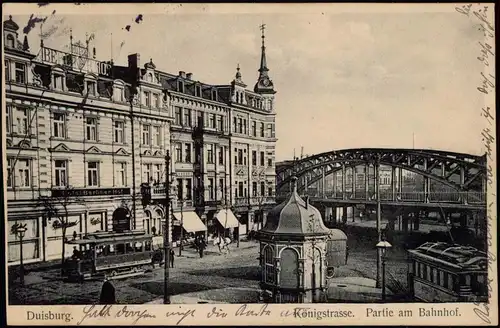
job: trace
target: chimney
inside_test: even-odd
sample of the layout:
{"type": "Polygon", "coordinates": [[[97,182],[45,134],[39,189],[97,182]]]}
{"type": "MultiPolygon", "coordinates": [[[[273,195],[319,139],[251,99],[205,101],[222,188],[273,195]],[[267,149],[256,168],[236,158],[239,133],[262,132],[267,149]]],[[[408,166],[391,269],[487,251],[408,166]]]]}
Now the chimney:
{"type": "Polygon", "coordinates": [[[186,78],[186,73],[183,71],[179,71],[179,76],[183,78],[186,78]]]}
{"type": "Polygon", "coordinates": [[[140,67],[140,56],[137,52],[136,54],[132,54],[128,56],[128,67],[132,69],[136,69],[140,67]]]}
{"type": "Polygon", "coordinates": [[[192,80],[193,73],[187,73],[186,75],[187,79],[192,80]]]}

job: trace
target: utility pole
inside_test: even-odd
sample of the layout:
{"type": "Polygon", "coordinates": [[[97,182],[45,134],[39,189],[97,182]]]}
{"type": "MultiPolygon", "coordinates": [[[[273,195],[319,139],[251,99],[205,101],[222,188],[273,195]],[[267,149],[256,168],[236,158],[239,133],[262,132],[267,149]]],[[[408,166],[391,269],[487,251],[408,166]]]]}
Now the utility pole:
{"type": "Polygon", "coordinates": [[[169,231],[170,226],[169,222],[170,218],[170,180],[170,160],[171,160],[169,151],[167,149],[165,159],[165,199],[165,218],[164,239],[164,259],[165,257],[164,266],[164,304],[170,304],[170,298],[168,294],[169,266],[170,262],[170,256],[169,231]]]}
{"type": "Polygon", "coordinates": [[[183,205],[184,201],[182,197],[179,201],[180,201],[181,220],[180,225],[180,236],[179,253],[179,257],[182,256],[183,240],[183,205]]]}

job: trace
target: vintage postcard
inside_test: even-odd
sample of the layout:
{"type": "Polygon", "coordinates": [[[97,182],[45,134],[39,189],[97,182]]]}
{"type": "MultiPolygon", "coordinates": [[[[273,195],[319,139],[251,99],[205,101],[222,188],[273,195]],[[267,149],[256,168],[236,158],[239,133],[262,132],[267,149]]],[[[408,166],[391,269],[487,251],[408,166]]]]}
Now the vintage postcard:
{"type": "Polygon", "coordinates": [[[495,39],[494,4],[167,4],[3,3],[3,41],[2,154],[7,322],[11,325],[364,325],[498,325],[495,67],[495,39]]]}

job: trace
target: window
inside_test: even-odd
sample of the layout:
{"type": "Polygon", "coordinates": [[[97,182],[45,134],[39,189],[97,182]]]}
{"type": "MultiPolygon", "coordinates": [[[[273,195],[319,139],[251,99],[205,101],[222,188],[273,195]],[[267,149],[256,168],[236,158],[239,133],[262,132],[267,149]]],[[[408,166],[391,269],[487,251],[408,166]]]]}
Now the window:
{"type": "Polygon", "coordinates": [[[261,151],[260,154],[260,166],[264,166],[265,164],[265,155],[263,151],[261,151]]]}
{"type": "Polygon", "coordinates": [[[5,67],[5,77],[6,81],[10,81],[10,61],[6,60],[4,61],[5,67]]]}
{"type": "Polygon", "coordinates": [[[156,146],[161,146],[161,131],[159,126],[154,126],[153,129],[153,145],[156,146]]]}
{"type": "Polygon", "coordinates": [[[212,99],[213,101],[217,101],[217,90],[213,89],[215,90],[212,90],[212,99]]]}
{"type": "Polygon", "coordinates": [[[120,121],[114,121],[114,142],[117,143],[124,143],[124,122],[120,121]]]}
{"type": "Polygon", "coordinates": [[[177,84],[177,91],[183,93],[184,93],[184,82],[182,81],[178,81],[177,84]]]}
{"type": "Polygon", "coordinates": [[[262,182],[260,184],[260,196],[265,196],[265,184],[266,183],[262,182]]]}
{"type": "Polygon", "coordinates": [[[143,181],[147,182],[145,183],[150,183],[151,181],[152,176],[151,175],[151,164],[144,164],[144,172],[143,181]]]}
{"type": "Polygon", "coordinates": [[[192,156],[191,151],[192,153],[191,148],[191,144],[185,144],[185,162],[187,163],[191,163],[191,154],[192,156]]]}
{"type": "Polygon", "coordinates": [[[11,121],[12,113],[11,115],[12,107],[9,105],[7,105],[6,108],[6,132],[9,133],[11,132],[11,121]]]}
{"type": "Polygon", "coordinates": [[[218,156],[218,164],[220,165],[224,165],[224,147],[220,146],[222,147],[219,147],[218,156]]]}
{"type": "Polygon", "coordinates": [[[214,180],[213,178],[209,178],[208,181],[209,181],[208,185],[209,184],[208,188],[209,192],[209,199],[212,200],[215,198],[214,195],[214,180]]]}
{"type": "Polygon", "coordinates": [[[180,143],[176,143],[175,148],[175,158],[176,162],[182,162],[182,145],[180,143]]]}
{"type": "Polygon", "coordinates": [[[251,127],[252,131],[251,134],[252,132],[252,136],[256,137],[257,135],[256,125],[256,121],[252,121],[251,127]]]}
{"type": "Polygon", "coordinates": [[[247,121],[245,118],[243,121],[243,132],[246,136],[247,132],[247,121]]]}
{"type": "Polygon", "coordinates": [[[233,119],[233,132],[237,132],[237,119],[235,116],[233,119]]]}
{"type": "Polygon", "coordinates": [[[116,186],[126,186],[126,163],[117,163],[116,168],[116,186]]]}
{"type": "Polygon", "coordinates": [[[273,259],[273,250],[270,246],[266,246],[264,250],[264,258],[263,258],[265,269],[264,276],[265,274],[264,281],[270,283],[274,283],[275,279],[273,259]]]}
{"type": "Polygon", "coordinates": [[[268,129],[267,137],[271,138],[273,136],[272,129],[272,124],[268,124],[268,126],[267,131],[268,129]]]}
{"type": "Polygon", "coordinates": [[[268,196],[272,196],[273,195],[273,191],[272,187],[268,187],[268,196]]]}
{"type": "Polygon", "coordinates": [[[92,117],[87,117],[86,120],[86,140],[92,141],[96,141],[97,139],[97,119],[92,117]]]}
{"type": "Polygon", "coordinates": [[[238,197],[243,197],[243,182],[239,182],[238,185],[238,197]]]}
{"type": "Polygon", "coordinates": [[[144,92],[144,96],[145,104],[146,107],[151,107],[151,93],[149,92],[144,92]]]}
{"type": "Polygon", "coordinates": [[[273,163],[273,161],[271,157],[269,157],[267,161],[268,162],[267,166],[268,164],[268,167],[272,167],[273,163]]]}
{"type": "Polygon", "coordinates": [[[192,198],[192,183],[191,179],[186,179],[186,183],[185,187],[186,191],[186,200],[191,200],[192,198]]]}
{"type": "Polygon", "coordinates": [[[238,133],[242,133],[243,131],[243,123],[241,118],[238,118],[238,133]]]}
{"type": "Polygon", "coordinates": [[[236,164],[242,165],[243,163],[243,153],[242,149],[238,149],[238,160],[236,164]]]}
{"type": "Polygon", "coordinates": [[[201,97],[201,85],[200,87],[199,85],[195,87],[195,96],[197,97],[201,97]]]}
{"type": "Polygon", "coordinates": [[[192,126],[191,121],[191,110],[189,109],[184,109],[184,120],[183,125],[189,127],[191,127],[192,126]]]}
{"type": "Polygon", "coordinates": [[[26,83],[26,64],[22,63],[16,63],[15,66],[15,79],[16,83],[18,83],[22,84],[26,83]]]}
{"type": "Polygon", "coordinates": [[[88,162],[87,165],[87,185],[90,186],[99,186],[99,163],[97,162],[88,162]]]}
{"type": "Polygon", "coordinates": [[[182,125],[182,109],[179,107],[175,107],[175,124],[178,125],[182,125]]]}
{"type": "Polygon", "coordinates": [[[64,76],[58,74],[54,74],[53,77],[53,83],[54,81],[53,88],[56,89],[63,90],[64,86],[63,87],[64,76]]]}
{"type": "Polygon", "coordinates": [[[213,149],[214,145],[212,144],[208,144],[207,147],[207,163],[209,164],[213,164],[214,162],[214,153],[213,149]]]}
{"type": "Polygon", "coordinates": [[[20,181],[19,187],[31,187],[31,165],[30,160],[18,160],[18,163],[17,163],[20,181]]]}
{"type": "Polygon", "coordinates": [[[210,128],[211,128],[215,129],[216,127],[215,114],[210,114],[209,119],[209,124],[210,128]]]}
{"type": "Polygon", "coordinates": [[[160,98],[158,94],[154,94],[153,97],[153,103],[155,108],[160,108],[161,106],[160,102],[160,98]]]}
{"type": "Polygon", "coordinates": [[[217,130],[221,132],[223,131],[223,116],[218,116],[217,119],[217,130]]]}
{"type": "Polygon", "coordinates": [[[58,187],[67,185],[68,172],[67,171],[68,167],[67,166],[67,161],[63,160],[56,160],[55,163],[55,186],[59,186],[58,187]]]}
{"type": "Polygon", "coordinates": [[[183,200],[183,179],[177,179],[177,200],[183,200]]]}
{"type": "Polygon", "coordinates": [[[264,123],[260,123],[260,137],[264,137],[264,131],[265,133],[264,128],[264,123]]]}
{"type": "Polygon", "coordinates": [[[161,165],[159,164],[155,164],[153,167],[153,173],[154,183],[156,184],[160,183],[161,179],[161,165]]]}
{"type": "Polygon", "coordinates": [[[63,138],[65,137],[65,115],[60,113],[54,113],[53,124],[53,135],[54,137],[63,138]]]}
{"type": "Polygon", "coordinates": [[[17,121],[18,129],[18,133],[23,135],[28,134],[30,133],[29,118],[29,110],[25,108],[18,108],[17,111],[17,116],[18,114],[17,121]]]}
{"type": "Polygon", "coordinates": [[[256,151],[252,151],[252,165],[256,166],[257,164],[257,153],[256,151]]]}
{"type": "Polygon", "coordinates": [[[92,81],[88,81],[86,85],[87,85],[87,91],[89,95],[95,96],[96,94],[96,83],[92,81]]]}
{"type": "Polygon", "coordinates": [[[252,196],[255,197],[257,196],[257,182],[252,182],[252,196]]]}
{"type": "Polygon", "coordinates": [[[14,174],[13,167],[13,162],[14,160],[9,158],[8,160],[7,158],[7,187],[13,187],[14,174]]]}
{"type": "Polygon", "coordinates": [[[150,145],[150,130],[151,126],[149,125],[143,125],[142,134],[142,144],[145,145],[150,145]]]}
{"type": "Polygon", "coordinates": [[[204,117],[204,113],[202,112],[198,112],[197,121],[197,126],[199,127],[203,127],[205,126],[204,117]]]}

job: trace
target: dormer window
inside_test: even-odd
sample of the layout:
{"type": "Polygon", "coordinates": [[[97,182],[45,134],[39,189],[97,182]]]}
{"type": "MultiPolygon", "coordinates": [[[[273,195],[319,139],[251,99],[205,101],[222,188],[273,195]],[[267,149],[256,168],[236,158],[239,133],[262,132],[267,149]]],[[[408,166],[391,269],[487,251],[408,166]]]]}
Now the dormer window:
{"type": "Polygon", "coordinates": [[[183,93],[184,93],[184,82],[180,80],[178,81],[177,82],[177,91],[183,93]]]}
{"type": "Polygon", "coordinates": [[[216,89],[212,89],[212,90],[211,94],[212,98],[213,101],[217,101],[217,91],[216,89]]]}
{"type": "Polygon", "coordinates": [[[7,47],[11,48],[15,48],[15,38],[10,34],[8,34],[6,38],[7,40],[7,47]]]}
{"type": "Polygon", "coordinates": [[[197,97],[201,97],[201,86],[197,85],[196,87],[195,85],[195,96],[197,97]]]}
{"type": "Polygon", "coordinates": [[[87,81],[86,83],[87,93],[90,95],[95,96],[96,94],[96,89],[97,85],[95,81],[87,81]]]}

